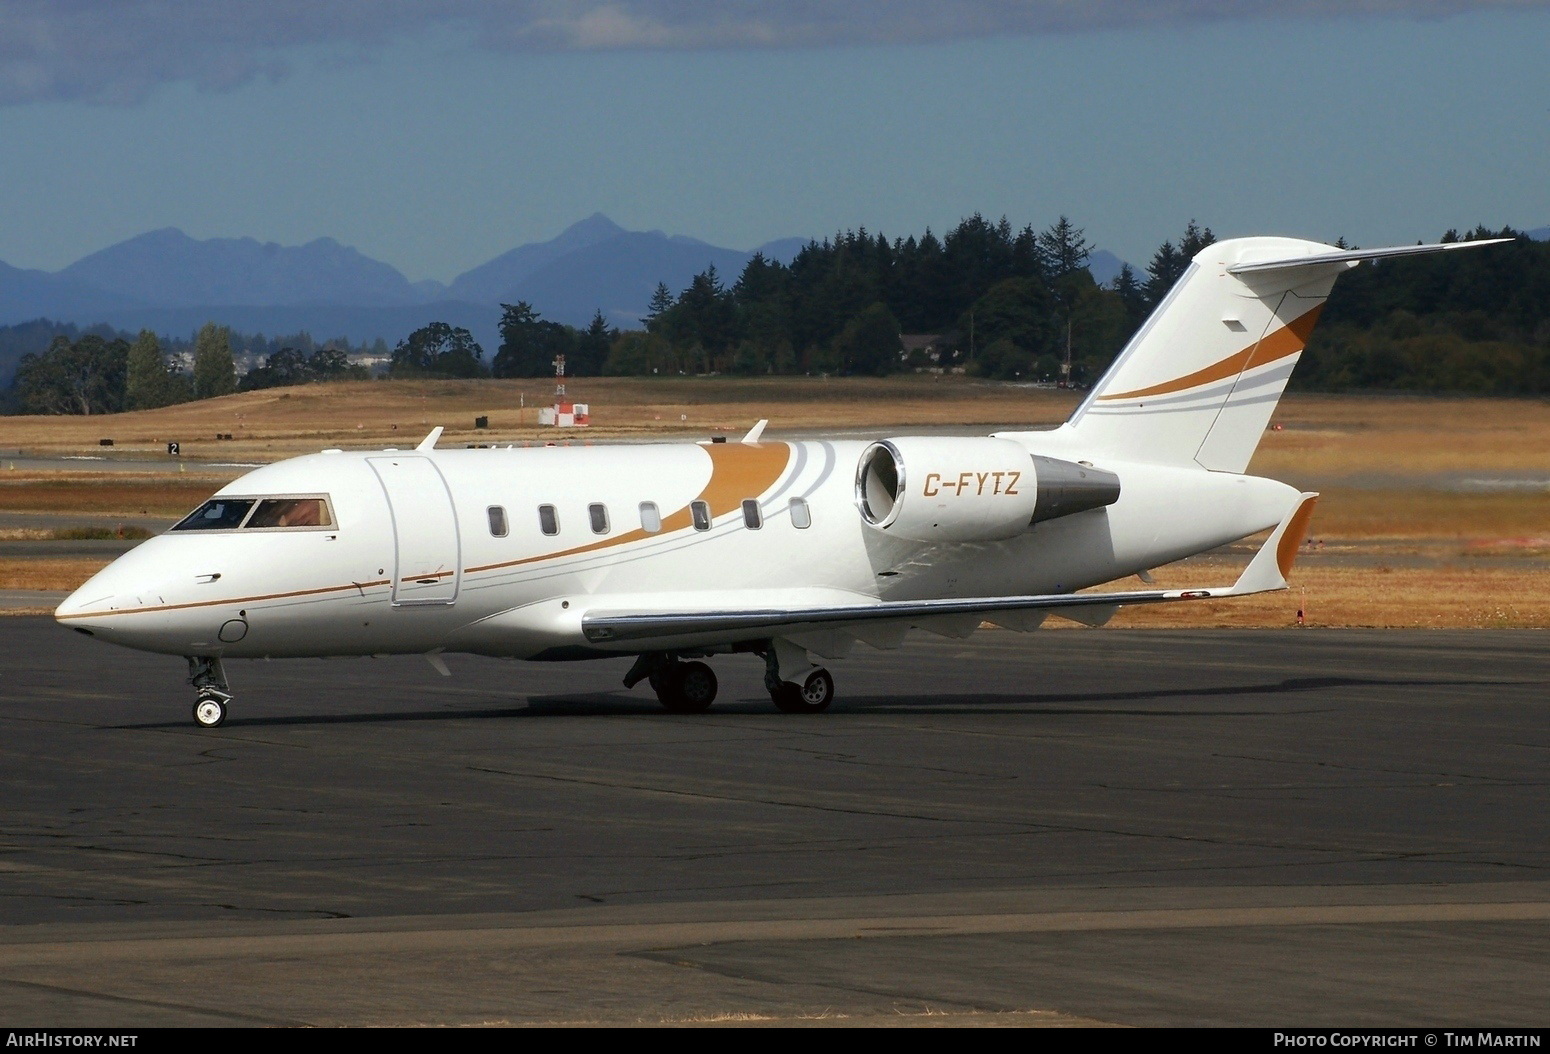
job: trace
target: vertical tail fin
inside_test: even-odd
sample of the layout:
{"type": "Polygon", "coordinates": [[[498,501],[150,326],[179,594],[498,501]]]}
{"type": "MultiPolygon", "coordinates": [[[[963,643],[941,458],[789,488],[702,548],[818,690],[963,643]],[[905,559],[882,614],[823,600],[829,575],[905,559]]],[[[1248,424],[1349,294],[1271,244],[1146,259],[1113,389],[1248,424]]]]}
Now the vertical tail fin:
{"type": "Polygon", "coordinates": [[[1068,422],[1068,435],[1084,448],[1131,459],[1233,472],[1245,471],[1338,275],[1363,260],[1493,244],[1485,241],[1354,250],[1288,238],[1258,237],[1218,242],[1197,254],[1183,277],[1137,333],[1068,422]]]}

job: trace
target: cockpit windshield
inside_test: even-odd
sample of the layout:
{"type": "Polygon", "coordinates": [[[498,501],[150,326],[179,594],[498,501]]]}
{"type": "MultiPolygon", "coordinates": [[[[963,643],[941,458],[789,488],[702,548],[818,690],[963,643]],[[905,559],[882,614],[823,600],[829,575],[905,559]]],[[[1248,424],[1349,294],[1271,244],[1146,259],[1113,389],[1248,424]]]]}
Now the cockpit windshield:
{"type": "Polygon", "coordinates": [[[194,511],[173,527],[172,531],[224,530],[237,528],[255,504],[254,499],[212,499],[194,511]]]}
{"type": "Polygon", "coordinates": [[[247,529],[282,530],[287,529],[328,528],[333,526],[329,499],[322,495],[252,498],[214,498],[207,502],[173,527],[172,531],[197,531],[247,529]]]}

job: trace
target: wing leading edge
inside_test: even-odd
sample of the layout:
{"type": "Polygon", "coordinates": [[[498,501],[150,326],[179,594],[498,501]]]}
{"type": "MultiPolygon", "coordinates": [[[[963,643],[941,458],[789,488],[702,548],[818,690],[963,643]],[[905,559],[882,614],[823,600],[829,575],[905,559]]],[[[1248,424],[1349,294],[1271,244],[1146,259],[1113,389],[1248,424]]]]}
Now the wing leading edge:
{"type": "Polygon", "coordinates": [[[718,636],[779,636],[879,622],[906,622],[956,616],[987,616],[1017,612],[1063,614],[1081,621],[1100,623],[1119,606],[1234,597],[1283,589],[1309,523],[1317,494],[1303,493],[1233,585],[1200,589],[1058,594],[863,603],[808,607],[636,611],[589,610],[581,619],[582,632],[590,643],[598,644],[718,636]]]}

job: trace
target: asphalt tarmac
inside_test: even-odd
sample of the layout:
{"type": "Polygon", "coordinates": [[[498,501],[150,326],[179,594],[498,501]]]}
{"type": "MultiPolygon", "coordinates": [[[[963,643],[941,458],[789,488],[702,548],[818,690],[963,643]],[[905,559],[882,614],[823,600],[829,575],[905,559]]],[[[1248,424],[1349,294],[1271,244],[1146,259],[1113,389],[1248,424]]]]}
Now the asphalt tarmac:
{"type": "Polygon", "coordinates": [[[633,1023],[1544,1026],[1550,980],[1550,637],[1538,632],[1221,631],[985,631],[964,642],[921,635],[897,652],[858,651],[833,665],[839,696],[825,715],[782,716],[768,705],[753,658],[716,658],[722,696],[708,715],[670,716],[644,691],[619,687],[627,661],[543,666],[448,656],[451,680],[414,658],[232,664],[233,716],[219,731],[194,727],[180,660],[119,650],[34,618],[1,618],[0,1023],[17,1026],[633,1023]]]}

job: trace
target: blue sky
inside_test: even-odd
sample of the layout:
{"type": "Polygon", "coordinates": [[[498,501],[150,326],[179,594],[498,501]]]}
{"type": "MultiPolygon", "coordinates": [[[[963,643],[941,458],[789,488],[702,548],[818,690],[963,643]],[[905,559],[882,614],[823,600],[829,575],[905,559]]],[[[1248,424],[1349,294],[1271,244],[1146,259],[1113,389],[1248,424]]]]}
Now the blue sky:
{"type": "Polygon", "coordinates": [[[1086,229],[1089,240],[1139,264],[1194,216],[1223,236],[1268,232],[1376,244],[1434,237],[1449,226],[1550,224],[1550,3],[1377,0],[1096,2],[864,0],[845,6],[782,0],[479,3],[463,0],[241,4],[233,0],[92,3],[82,0],[13,0],[0,11],[0,261],[52,271],[97,248],[156,227],[177,226],[197,237],[246,235],[290,245],[330,235],[417,278],[448,279],[519,243],[545,238],[598,209],[631,229],[658,228],[733,247],[857,226],[894,235],[946,228],[971,211],[1042,227],[1064,212],[1086,229]]]}

